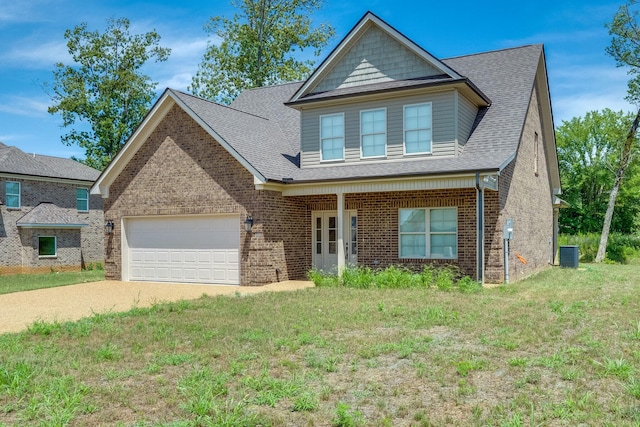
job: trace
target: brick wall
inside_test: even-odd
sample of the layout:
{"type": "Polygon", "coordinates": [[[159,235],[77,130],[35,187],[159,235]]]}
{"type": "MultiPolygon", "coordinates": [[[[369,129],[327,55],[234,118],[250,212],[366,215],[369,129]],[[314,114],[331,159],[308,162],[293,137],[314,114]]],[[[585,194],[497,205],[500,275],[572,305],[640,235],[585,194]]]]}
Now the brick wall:
{"type": "Polygon", "coordinates": [[[252,175],[180,108],[174,106],[112,184],[109,198],[105,199],[105,218],[114,221],[116,228],[106,241],[106,274],[108,279],[122,279],[121,219],[131,216],[209,214],[237,214],[240,231],[240,285],[260,285],[280,280],[303,277],[306,271],[304,258],[306,254],[302,249],[306,243],[303,223],[291,219],[305,217],[304,207],[297,198],[284,199],[280,193],[255,190],[252,175]],[[246,234],[243,223],[247,214],[251,214],[254,220],[252,233],[246,234]]]}
{"type": "MultiPolygon", "coordinates": [[[[451,264],[459,266],[463,273],[475,277],[476,230],[475,189],[454,189],[447,190],[396,192],[360,193],[345,195],[345,210],[357,210],[358,222],[357,229],[358,239],[358,264],[375,268],[382,268],[392,265],[403,265],[417,270],[425,265],[434,264],[440,265],[451,264]],[[458,260],[411,259],[400,259],[398,255],[398,213],[400,208],[420,208],[443,207],[458,207],[458,260]]],[[[302,202],[307,208],[304,231],[306,237],[305,246],[305,253],[311,254],[312,249],[310,224],[312,211],[337,210],[337,199],[335,195],[304,196],[302,202]]],[[[305,264],[310,266],[310,254],[305,264]]]]}
{"type": "Polygon", "coordinates": [[[0,207],[0,274],[47,272],[52,268],[57,271],[68,270],[79,270],[84,265],[104,262],[103,222],[102,203],[100,196],[90,196],[89,212],[78,212],[76,205],[76,188],[89,188],[89,185],[79,185],[75,183],[51,182],[33,179],[4,178],[0,180],[0,193],[4,202],[5,181],[21,182],[21,207],[17,209],[8,209],[4,203],[0,207]],[[18,229],[16,222],[41,202],[50,202],[61,208],[67,209],[69,213],[78,217],[78,222],[87,223],[87,227],[73,230],[55,229],[18,229]],[[38,236],[56,236],[58,240],[58,256],[54,258],[38,258],[38,236]]]}
{"type": "Polygon", "coordinates": [[[540,120],[540,107],[538,103],[537,91],[533,92],[517,156],[511,164],[503,170],[499,180],[499,194],[486,190],[486,243],[488,247],[486,261],[486,280],[499,283],[504,281],[503,252],[503,228],[507,218],[512,218],[514,223],[514,234],[509,246],[509,281],[516,281],[549,266],[552,254],[553,220],[552,194],[544,151],[544,143],[540,120]],[[538,136],[538,144],[534,143],[536,132],[538,136]],[[538,173],[536,173],[536,156],[538,173]]]}

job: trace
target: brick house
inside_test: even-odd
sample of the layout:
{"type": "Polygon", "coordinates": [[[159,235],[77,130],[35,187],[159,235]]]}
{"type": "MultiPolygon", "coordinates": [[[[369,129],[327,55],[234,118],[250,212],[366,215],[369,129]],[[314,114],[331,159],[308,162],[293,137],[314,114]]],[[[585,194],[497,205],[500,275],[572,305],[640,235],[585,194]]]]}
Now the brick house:
{"type": "Polygon", "coordinates": [[[110,279],[260,285],[280,280],[304,278],[309,269],[339,270],[349,263],[377,267],[400,264],[418,268],[426,264],[453,264],[482,282],[502,282],[505,278],[503,230],[508,219],[514,225],[508,258],[509,277],[514,281],[553,264],[556,251],[557,194],[561,191],[543,46],[535,45],[439,60],[373,14],[367,13],[306,81],[246,90],[228,107],[168,88],[91,190],[104,198],[106,219],[114,222],[116,228],[106,239],[106,274],[110,279]]]}
{"type": "Polygon", "coordinates": [[[103,202],[99,196],[92,196],[89,191],[100,172],[74,160],[26,153],[17,148],[0,143],[0,186],[4,191],[0,204],[0,274],[27,273],[79,270],[84,265],[104,262],[103,202]]]}

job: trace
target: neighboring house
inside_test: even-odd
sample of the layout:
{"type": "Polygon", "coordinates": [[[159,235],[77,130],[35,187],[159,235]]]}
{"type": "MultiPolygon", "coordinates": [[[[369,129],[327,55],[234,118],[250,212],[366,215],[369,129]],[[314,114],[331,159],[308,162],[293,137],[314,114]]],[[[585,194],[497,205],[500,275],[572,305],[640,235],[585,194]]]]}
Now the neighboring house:
{"type": "Polygon", "coordinates": [[[0,198],[0,274],[25,273],[78,270],[84,265],[104,262],[103,202],[99,196],[91,196],[89,191],[100,172],[74,160],[26,153],[17,148],[0,144],[0,187],[2,192],[0,198]]]}
{"type": "Polygon", "coordinates": [[[428,264],[453,264],[476,279],[492,283],[504,281],[503,230],[509,218],[514,226],[508,262],[511,281],[553,264],[556,245],[557,196],[560,184],[544,52],[541,44],[439,60],[370,12],[366,14],[306,81],[248,90],[227,107],[168,88],[99,179],[91,191],[105,198],[105,219],[116,224],[106,243],[106,275],[111,279],[261,285],[279,280],[304,278],[310,269],[339,270],[349,263],[377,267],[402,264],[416,269],[428,264]]]}

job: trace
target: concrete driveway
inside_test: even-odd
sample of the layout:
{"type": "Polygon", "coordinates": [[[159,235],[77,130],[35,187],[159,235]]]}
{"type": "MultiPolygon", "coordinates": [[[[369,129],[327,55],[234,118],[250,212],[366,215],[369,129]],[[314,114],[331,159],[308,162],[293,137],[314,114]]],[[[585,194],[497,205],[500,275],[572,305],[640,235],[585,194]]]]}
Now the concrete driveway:
{"type": "Polygon", "coordinates": [[[66,286],[0,295],[0,333],[17,332],[25,329],[35,321],[60,322],[76,320],[99,313],[127,311],[135,307],[148,307],[157,303],[200,298],[203,295],[215,296],[238,293],[242,295],[273,291],[289,291],[312,287],[314,283],[305,281],[285,281],[258,287],[245,287],[229,285],[199,285],[141,282],[101,281],[66,286]]]}

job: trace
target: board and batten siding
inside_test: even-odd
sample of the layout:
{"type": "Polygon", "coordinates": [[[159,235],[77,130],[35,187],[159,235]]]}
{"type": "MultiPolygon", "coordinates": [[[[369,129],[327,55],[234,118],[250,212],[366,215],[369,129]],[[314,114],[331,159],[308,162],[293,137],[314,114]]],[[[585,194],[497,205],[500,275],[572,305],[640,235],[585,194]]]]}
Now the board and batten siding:
{"type": "Polygon", "coordinates": [[[458,114],[459,118],[458,129],[458,137],[459,151],[462,151],[469,137],[478,112],[478,108],[473,103],[463,96],[459,94],[458,99],[458,114]]]}
{"type": "MultiPolygon", "coordinates": [[[[382,99],[368,102],[345,104],[301,111],[301,167],[307,167],[320,165],[320,116],[331,114],[344,113],[345,121],[345,163],[354,162],[362,162],[380,160],[380,158],[360,158],[360,112],[366,110],[386,108],[387,114],[387,154],[386,159],[399,159],[417,156],[404,156],[403,146],[404,142],[403,106],[428,102],[432,102],[432,154],[426,156],[452,156],[456,154],[455,97],[455,92],[451,90],[425,95],[382,99]]],[[[328,165],[336,162],[327,162],[328,165]]]]}

